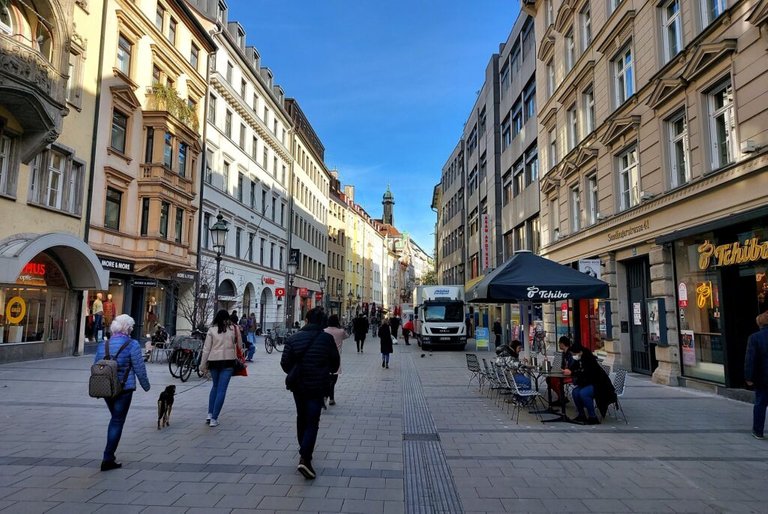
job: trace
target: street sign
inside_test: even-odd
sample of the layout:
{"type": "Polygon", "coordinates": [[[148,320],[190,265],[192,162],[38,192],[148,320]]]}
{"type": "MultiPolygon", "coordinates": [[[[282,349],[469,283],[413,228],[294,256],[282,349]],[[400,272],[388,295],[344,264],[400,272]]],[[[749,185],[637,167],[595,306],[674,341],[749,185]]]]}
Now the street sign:
{"type": "Polygon", "coordinates": [[[277,287],[279,288],[275,288],[275,296],[279,298],[285,296],[285,289],[281,287],[277,287]]]}

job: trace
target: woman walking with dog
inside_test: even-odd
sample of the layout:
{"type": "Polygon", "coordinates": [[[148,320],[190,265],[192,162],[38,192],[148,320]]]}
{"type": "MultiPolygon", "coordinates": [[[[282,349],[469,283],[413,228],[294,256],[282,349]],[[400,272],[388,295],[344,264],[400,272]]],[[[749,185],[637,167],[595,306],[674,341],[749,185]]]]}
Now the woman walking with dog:
{"type": "Polygon", "coordinates": [[[107,441],[101,464],[101,471],[107,471],[120,468],[122,464],[117,462],[115,455],[131,403],[133,393],[136,389],[137,377],[144,391],[150,391],[150,386],[143,358],[141,345],[130,336],[135,324],[133,318],[126,314],[121,314],[114,319],[110,326],[111,336],[108,342],[99,343],[94,360],[94,364],[104,358],[106,353],[105,344],[109,344],[109,353],[117,363],[117,375],[121,381],[123,391],[114,398],[104,398],[111,415],[107,435],[107,441]]]}
{"type": "Polygon", "coordinates": [[[200,366],[201,371],[210,373],[212,385],[209,395],[208,412],[206,422],[211,428],[219,425],[218,418],[224,402],[229,382],[234,372],[235,359],[237,358],[236,345],[241,344],[238,325],[233,324],[227,311],[222,309],[216,315],[207,333],[203,348],[200,366]]]}

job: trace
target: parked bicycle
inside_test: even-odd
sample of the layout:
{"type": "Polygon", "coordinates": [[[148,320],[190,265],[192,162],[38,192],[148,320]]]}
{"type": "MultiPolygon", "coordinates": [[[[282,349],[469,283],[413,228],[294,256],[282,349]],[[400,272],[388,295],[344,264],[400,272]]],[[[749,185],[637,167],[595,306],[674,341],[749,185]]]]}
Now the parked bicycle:
{"type": "Polygon", "coordinates": [[[271,329],[267,329],[267,333],[265,337],[265,349],[267,353],[271,354],[273,350],[277,350],[278,352],[282,352],[284,348],[284,345],[288,338],[296,332],[295,330],[280,328],[276,328],[274,334],[271,329]]]}
{"type": "Polygon", "coordinates": [[[172,343],[173,350],[168,360],[169,371],[173,377],[180,378],[182,382],[186,382],[190,378],[193,369],[201,379],[204,374],[200,369],[200,365],[202,354],[202,349],[204,341],[202,337],[202,333],[196,331],[190,336],[182,336],[175,338],[172,343]]]}

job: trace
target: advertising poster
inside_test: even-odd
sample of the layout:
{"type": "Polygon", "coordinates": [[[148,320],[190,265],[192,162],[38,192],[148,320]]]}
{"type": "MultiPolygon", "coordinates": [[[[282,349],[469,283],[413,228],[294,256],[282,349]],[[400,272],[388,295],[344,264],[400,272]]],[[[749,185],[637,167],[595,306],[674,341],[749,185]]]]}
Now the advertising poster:
{"type": "Polygon", "coordinates": [[[601,279],[601,259],[582,259],[578,261],[578,265],[579,271],[597,279],[601,279]]]}
{"type": "Polygon", "coordinates": [[[659,303],[653,300],[647,301],[648,309],[648,330],[650,343],[659,343],[661,334],[660,323],[659,303]]]}
{"type": "Polygon", "coordinates": [[[475,329],[476,350],[489,349],[489,329],[486,327],[479,327],[475,329]]]}
{"type": "Polygon", "coordinates": [[[690,330],[681,330],[681,343],[683,358],[683,364],[686,366],[696,366],[696,358],[694,340],[694,332],[690,330]]]}
{"type": "Polygon", "coordinates": [[[636,326],[642,326],[642,308],[640,302],[633,302],[633,324],[636,326]]]}

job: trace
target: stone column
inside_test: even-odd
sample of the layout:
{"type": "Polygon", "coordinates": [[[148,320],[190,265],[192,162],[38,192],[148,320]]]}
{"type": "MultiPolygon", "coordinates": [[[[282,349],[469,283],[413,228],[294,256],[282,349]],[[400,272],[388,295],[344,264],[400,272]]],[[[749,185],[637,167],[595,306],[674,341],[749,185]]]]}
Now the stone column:
{"type": "Polygon", "coordinates": [[[665,305],[665,316],[667,328],[666,334],[668,346],[656,346],[655,350],[658,366],[654,371],[652,377],[653,382],[668,385],[679,385],[678,379],[680,375],[680,365],[677,324],[675,304],[676,299],[672,258],[672,249],[668,246],[654,246],[649,253],[650,266],[651,296],[663,298],[665,305]]]}
{"type": "Polygon", "coordinates": [[[622,363],[622,351],[620,341],[620,329],[619,316],[618,289],[615,254],[612,252],[600,255],[601,263],[601,279],[609,284],[609,298],[612,321],[610,332],[604,340],[604,348],[605,356],[604,363],[612,367],[625,367],[622,363]]]}

